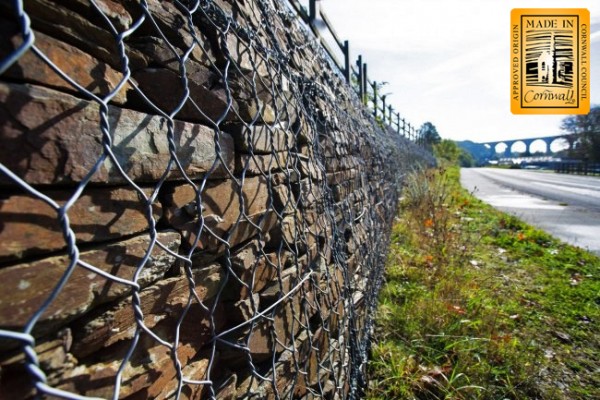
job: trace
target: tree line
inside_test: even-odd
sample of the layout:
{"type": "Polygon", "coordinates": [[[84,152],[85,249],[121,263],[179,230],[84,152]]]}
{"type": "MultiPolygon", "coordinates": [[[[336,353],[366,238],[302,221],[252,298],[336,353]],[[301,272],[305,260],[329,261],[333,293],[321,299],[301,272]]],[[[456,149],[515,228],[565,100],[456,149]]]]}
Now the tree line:
{"type": "Polygon", "coordinates": [[[592,106],[588,114],[567,116],[562,122],[561,128],[565,133],[576,134],[578,137],[569,153],[569,157],[580,160],[592,162],[600,162],[600,105],[592,106]]]}

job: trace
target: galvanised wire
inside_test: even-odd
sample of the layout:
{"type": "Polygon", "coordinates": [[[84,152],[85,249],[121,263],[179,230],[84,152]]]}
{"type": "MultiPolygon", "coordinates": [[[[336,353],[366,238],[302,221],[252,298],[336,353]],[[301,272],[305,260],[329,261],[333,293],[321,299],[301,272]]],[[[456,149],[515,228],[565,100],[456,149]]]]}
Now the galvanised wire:
{"type": "Polygon", "coordinates": [[[111,377],[114,399],[123,397],[124,377],[141,342],[148,339],[169,351],[177,383],[169,398],[187,398],[186,388],[202,387],[202,398],[217,398],[229,381],[220,372],[219,355],[228,349],[239,352],[244,360],[241,367],[255,383],[237,398],[359,398],[365,387],[370,334],[387,251],[387,239],[397,203],[403,168],[414,160],[427,160],[429,156],[400,136],[378,125],[310,34],[300,26],[295,15],[281,1],[261,0],[246,3],[246,14],[232,15],[233,4],[225,1],[174,1],[182,31],[189,39],[184,47],[163,30],[155,1],[143,0],[126,6],[138,10],[126,29],[118,26],[102,0],[87,3],[102,27],[112,35],[121,79],[103,94],[84,88],[36,45],[36,35],[22,0],[14,0],[7,6],[11,13],[9,19],[19,26],[20,44],[0,59],[0,74],[5,73],[29,52],[53,70],[78,97],[97,104],[101,152],[83,178],[66,189],[71,193],[63,204],[44,194],[44,188],[31,183],[1,162],[0,171],[11,184],[7,190],[24,193],[47,204],[55,213],[64,242],[62,253],[68,255],[68,264],[44,300],[21,328],[0,328],[0,341],[18,347],[36,395],[85,400],[94,396],[77,394],[41,365],[36,346],[41,339],[36,330],[45,313],[58,298],[75,270],[84,269],[114,284],[126,286],[135,321],[134,331],[115,375],[111,377]],[[131,279],[125,279],[82,260],[82,247],[68,214],[107,163],[115,169],[126,186],[136,191],[147,221],[148,246],[131,279]],[[165,169],[149,191],[140,186],[115,154],[114,123],[109,114],[116,95],[127,85],[141,100],[146,111],[163,119],[169,156],[165,169]],[[189,296],[173,327],[171,341],[146,322],[140,279],[151,264],[153,251],[161,251],[176,260],[188,282],[189,296]],[[162,43],[177,66],[181,95],[169,109],[162,106],[133,79],[129,48],[137,35],[148,35],[148,29],[162,43]],[[190,207],[196,219],[190,231],[191,243],[177,253],[158,240],[160,226],[153,212],[176,170],[180,181],[191,188],[196,196],[190,207]],[[202,122],[213,130],[215,160],[201,178],[189,175],[178,154],[182,149],[176,138],[176,121],[184,120],[183,107],[191,107],[202,122]],[[258,258],[251,268],[254,277],[260,261],[275,269],[279,290],[274,301],[265,308],[258,304],[254,278],[248,283],[237,274],[232,261],[239,247],[234,235],[245,226],[254,231],[258,258]],[[226,106],[215,116],[190,94],[190,60],[196,50],[209,55],[215,45],[222,50],[222,60],[208,59],[209,67],[223,87],[226,106]],[[198,306],[207,314],[209,339],[204,347],[209,361],[201,378],[186,375],[186,362],[179,357],[180,333],[193,306],[198,306]],[[222,216],[207,215],[204,209],[208,187],[220,169],[233,184],[239,205],[239,214],[226,233],[217,232],[209,221],[222,216]],[[270,154],[256,154],[251,136],[245,140],[249,156],[242,159],[240,168],[231,169],[222,145],[224,129],[232,119],[248,131],[267,126],[270,154]],[[208,237],[222,250],[219,259],[224,275],[215,296],[207,302],[198,296],[194,272],[205,265],[197,260],[202,238],[208,237]],[[250,314],[241,322],[223,327],[219,321],[227,291],[233,285],[246,291],[250,314]],[[259,218],[247,214],[245,188],[248,179],[257,176],[267,182],[268,200],[267,211],[259,218]],[[254,332],[267,323],[272,349],[267,362],[255,360],[251,349],[254,332]],[[355,172],[363,187],[347,193],[327,180],[336,170],[355,172]],[[257,107],[249,119],[235,104],[237,85],[251,89],[247,101],[257,107]],[[269,217],[279,229],[292,231],[281,239],[275,249],[266,247],[273,233],[269,217]],[[290,325],[285,333],[273,328],[282,312],[291,311],[290,325]],[[280,180],[288,193],[281,208],[275,204],[275,183],[280,180]],[[284,127],[285,157],[277,151],[275,127],[284,127]],[[295,277],[284,276],[286,255],[295,277]],[[217,33],[208,44],[203,34],[206,29],[217,33]],[[272,96],[267,105],[261,97],[263,89],[272,96]],[[301,145],[302,130],[313,137],[301,145]],[[273,120],[266,124],[266,112],[273,112],[273,120]],[[298,178],[307,175],[316,179],[305,179],[304,187],[298,178]],[[286,337],[300,331],[292,341],[286,337]],[[339,104],[339,93],[347,93],[339,104]],[[306,261],[314,253],[317,261],[306,261]],[[349,263],[361,266],[353,271],[349,263]],[[311,356],[319,352],[316,364],[311,356]],[[361,154],[361,162],[351,158],[361,154]]]}

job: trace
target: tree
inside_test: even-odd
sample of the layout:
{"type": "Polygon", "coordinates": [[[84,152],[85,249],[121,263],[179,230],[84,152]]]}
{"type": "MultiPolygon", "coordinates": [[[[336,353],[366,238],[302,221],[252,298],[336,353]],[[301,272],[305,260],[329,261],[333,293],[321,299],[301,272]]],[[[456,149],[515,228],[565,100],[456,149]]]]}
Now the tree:
{"type": "Polygon", "coordinates": [[[475,161],[472,155],[467,151],[463,149],[461,149],[461,153],[459,157],[459,165],[464,168],[470,168],[474,166],[475,165],[475,161]]]}
{"type": "Polygon", "coordinates": [[[433,145],[433,151],[435,156],[439,162],[443,164],[446,163],[452,165],[458,165],[462,167],[472,167],[474,163],[474,160],[470,153],[459,146],[457,142],[449,139],[442,139],[440,143],[433,145]]]}
{"type": "Polygon", "coordinates": [[[431,151],[433,151],[433,146],[441,142],[441,138],[438,133],[436,127],[430,122],[425,122],[420,129],[420,143],[426,148],[431,151]]]}
{"type": "Polygon", "coordinates": [[[445,161],[451,164],[457,164],[460,156],[461,151],[457,144],[453,141],[449,139],[443,139],[438,143],[433,146],[433,152],[438,161],[445,161]]]}
{"type": "Polygon", "coordinates": [[[576,145],[572,152],[575,157],[594,162],[600,162],[600,105],[591,106],[590,112],[585,115],[575,115],[567,117],[562,120],[561,129],[568,133],[578,135],[576,145]]]}

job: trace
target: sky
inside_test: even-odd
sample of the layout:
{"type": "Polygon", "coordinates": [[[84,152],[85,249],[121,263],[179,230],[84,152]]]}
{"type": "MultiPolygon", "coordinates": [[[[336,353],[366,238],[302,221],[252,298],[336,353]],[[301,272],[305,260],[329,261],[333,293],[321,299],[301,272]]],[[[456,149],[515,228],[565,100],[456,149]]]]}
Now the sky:
{"type": "Polygon", "coordinates": [[[591,67],[590,84],[591,103],[600,105],[600,0],[418,0],[320,0],[321,8],[327,15],[341,40],[349,40],[352,60],[360,54],[368,65],[369,80],[389,82],[384,87],[388,103],[411,123],[418,126],[428,121],[434,124],[442,138],[480,142],[547,136],[560,134],[560,124],[565,115],[513,115],[510,110],[510,11],[514,8],[587,8],[590,12],[591,67]]]}

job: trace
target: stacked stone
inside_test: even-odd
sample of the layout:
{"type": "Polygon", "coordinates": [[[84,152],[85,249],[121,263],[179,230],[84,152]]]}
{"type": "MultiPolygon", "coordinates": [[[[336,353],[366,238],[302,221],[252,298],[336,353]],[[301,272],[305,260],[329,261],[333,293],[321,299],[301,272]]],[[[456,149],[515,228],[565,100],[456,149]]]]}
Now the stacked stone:
{"type": "Polygon", "coordinates": [[[277,0],[217,0],[201,2],[197,9],[192,2],[101,0],[32,0],[25,2],[25,18],[7,3],[0,4],[0,66],[33,34],[33,43],[0,77],[0,186],[0,281],[0,398],[32,398],[37,394],[115,398],[350,398],[359,394],[364,375],[370,317],[380,284],[388,237],[404,170],[428,158],[395,133],[380,129],[294,16],[277,0]]]}

